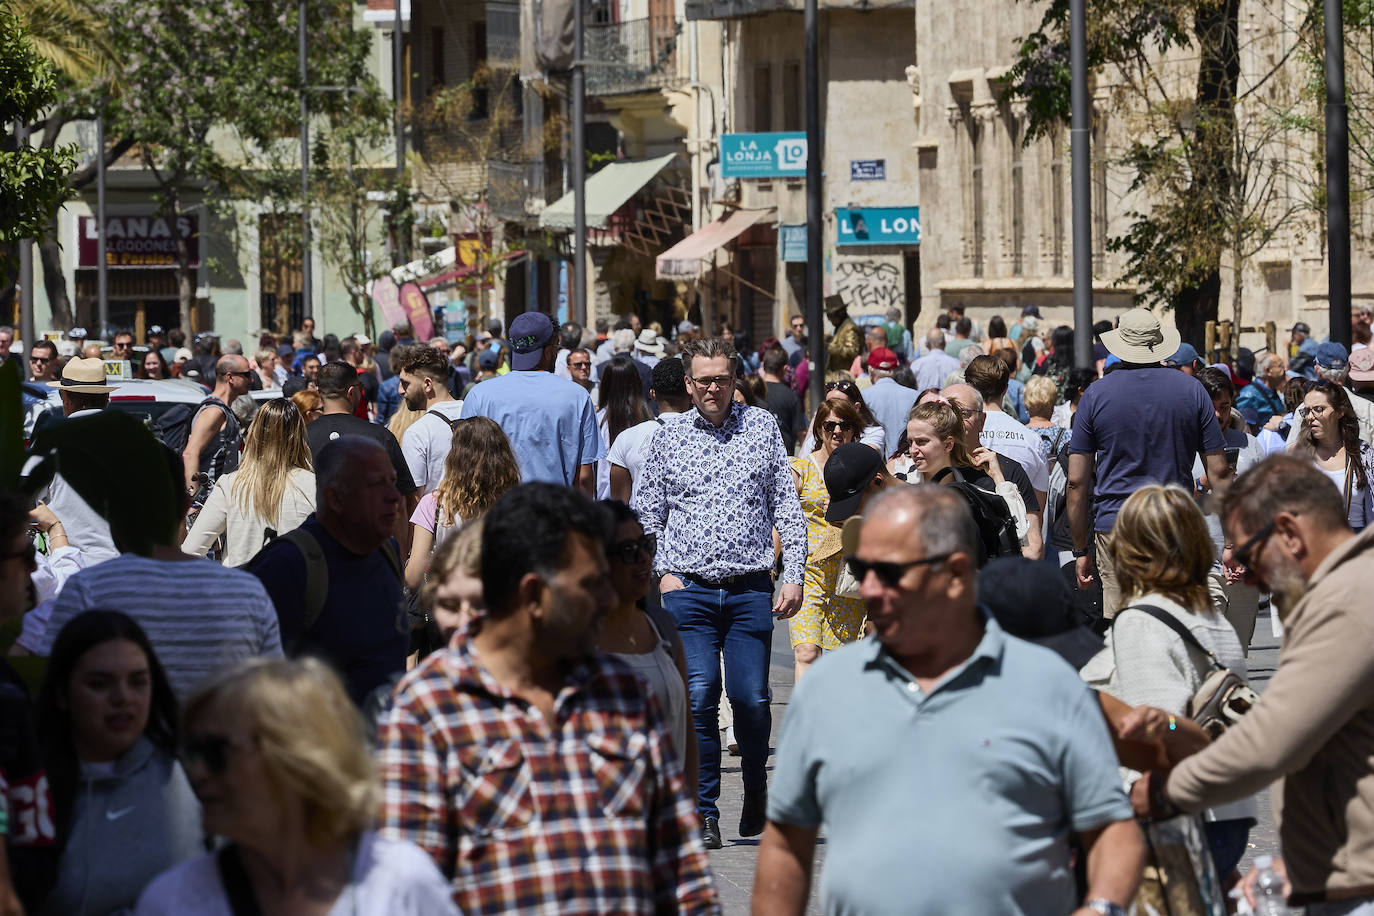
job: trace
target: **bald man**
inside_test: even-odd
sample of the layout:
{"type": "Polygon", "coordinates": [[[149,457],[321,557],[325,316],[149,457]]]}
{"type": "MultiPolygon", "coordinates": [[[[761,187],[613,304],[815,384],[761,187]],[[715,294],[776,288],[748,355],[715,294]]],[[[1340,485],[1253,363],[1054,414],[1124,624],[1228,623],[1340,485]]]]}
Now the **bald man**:
{"type": "Polygon", "coordinates": [[[246,359],[240,355],[226,355],[216,362],[215,386],[210,396],[202,401],[193,419],[187,443],[182,455],[188,493],[193,495],[219,477],[238,469],[241,428],[230,407],[234,400],[250,390],[253,373],[246,359]]]}

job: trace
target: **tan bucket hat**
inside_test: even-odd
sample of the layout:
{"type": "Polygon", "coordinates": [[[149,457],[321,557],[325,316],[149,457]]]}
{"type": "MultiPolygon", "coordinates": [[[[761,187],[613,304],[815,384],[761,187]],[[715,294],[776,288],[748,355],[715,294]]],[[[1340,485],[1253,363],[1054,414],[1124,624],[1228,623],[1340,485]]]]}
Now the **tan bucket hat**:
{"type": "Polygon", "coordinates": [[[103,360],[96,358],[78,358],[71,358],[64,367],[60,381],[47,382],[48,386],[74,392],[97,394],[114,392],[115,386],[105,384],[107,378],[103,360]]]}
{"type": "Polygon", "coordinates": [[[1126,363],[1139,364],[1157,364],[1173,355],[1180,348],[1181,334],[1174,327],[1163,327],[1159,319],[1149,309],[1137,308],[1128,311],[1121,315],[1116,329],[1102,334],[1101,339],[1108,351],[1126,363]]]}

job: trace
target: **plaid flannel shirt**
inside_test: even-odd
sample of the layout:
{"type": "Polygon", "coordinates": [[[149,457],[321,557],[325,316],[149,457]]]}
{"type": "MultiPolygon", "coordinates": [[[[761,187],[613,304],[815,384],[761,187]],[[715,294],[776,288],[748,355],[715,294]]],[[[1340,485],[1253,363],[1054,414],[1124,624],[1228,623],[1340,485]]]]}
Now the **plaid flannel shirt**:
{"type": "Polygon", "coordinates": [[[602,655],[577,663],[555,699],[555,725],[500,684],[482,667],[469,640],[458,640],[449,649],[433,654],[399,683],[393,705],[380,725],[380,762],[384,785],[380,832],[422,846],[453,883],[455,902],[464,914],[497,913],[547,914],[718,913],[720,908],[696,816],[659,710],[630,670],[602,655]]]}

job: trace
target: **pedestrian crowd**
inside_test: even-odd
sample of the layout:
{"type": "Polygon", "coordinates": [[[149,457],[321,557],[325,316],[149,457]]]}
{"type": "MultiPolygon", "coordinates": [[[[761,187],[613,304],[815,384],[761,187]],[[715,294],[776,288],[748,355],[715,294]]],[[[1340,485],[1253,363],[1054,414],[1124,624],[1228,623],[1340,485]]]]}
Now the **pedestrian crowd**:
{"type": "MultiPolygon", "coordinates": [[[[798,317],[754,350],[726,324],[710,335],[687,319],[664,331],[632,315],[586,328],[527,311],[464,342],[416,341],[405,324],[369,337],[316,338],[309,318],[287,343],[265,335],[249,357],[238,342],[151,329],[143,346],[121,330],[109,352],[78,335],[33,344],[23,382],[56,390],[62,407],[36,419],[0,486],[0,615],[8,653],[0,662],[0,916],[721,912],[711,850],[756,843],[755,914],[801,914],[815,893],[826,913],[1218,915],[1252,904],[1262,913],[1374,916],[1374,744],[1369,553],[1374,547],[1374,350],[1318,340],[1300,322],[1284,347],[1203,357],[1146,308],[1094,326],[1091,368],[1080,366],[1073,329],[1045,324],[1036,305],[979,326],[959,308],[907,328],[898,309],[863,327],[831,296],[828,337],[798,317]],[[132,362],[142,377],[198,381],[204,396],[177,426],[147,422],[111,402],[105,359],[132,362]],[[778,620],[789,627],[795,685],[773,747],[772,643],[778,620]],[[1261,623],[1283,638],[1282,657],[1262,696],[1249,685],[1249,650],[1261,623]],[[1279,849],[1242,875],[1262,792],[1272,789],[1279,849]],[[721,824],[725,756],[740,758],[739,822],[721,824]],[[824,375],[823,400],[808,400],[812,374],[824,375]]],[[[0,409],[19,426],[21,402],[0,409]]]]}

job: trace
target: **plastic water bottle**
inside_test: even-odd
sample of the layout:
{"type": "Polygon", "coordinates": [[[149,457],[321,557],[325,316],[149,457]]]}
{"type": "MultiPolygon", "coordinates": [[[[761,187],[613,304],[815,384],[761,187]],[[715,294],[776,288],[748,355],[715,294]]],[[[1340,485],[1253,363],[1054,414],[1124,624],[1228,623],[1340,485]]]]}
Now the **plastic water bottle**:
{"type": "Polygon", "coordinates": [[[1256,911],[1257,916],[1291,916],[1292,911],[1287,905],[1283,889],[1284,881],[1274,868],[1272,856],[1256,856],[1254,863],[1259,872],[1255,883],[1256,911]]]}

